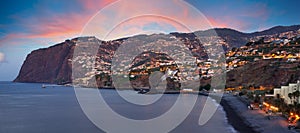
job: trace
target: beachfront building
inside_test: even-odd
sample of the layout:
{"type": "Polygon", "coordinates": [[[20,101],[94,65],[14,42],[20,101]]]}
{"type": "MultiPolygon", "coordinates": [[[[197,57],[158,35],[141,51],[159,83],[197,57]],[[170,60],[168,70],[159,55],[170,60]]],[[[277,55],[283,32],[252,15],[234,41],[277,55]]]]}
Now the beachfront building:
{"type": "Polygon", "coordinates": [[[279,96],[279,97],[284,99],[285,103],[289,104],[293,104],[296,100],[297,103],[300,103],[300,97],[296,97],[292,95],[290,95],[297,91],[300,91],[300,81],[297,81],[297,83],[291,83],[287,86],[282,86],[279,88],[274,88],[274,94],[272,96],[276,97],[279,96]]]}

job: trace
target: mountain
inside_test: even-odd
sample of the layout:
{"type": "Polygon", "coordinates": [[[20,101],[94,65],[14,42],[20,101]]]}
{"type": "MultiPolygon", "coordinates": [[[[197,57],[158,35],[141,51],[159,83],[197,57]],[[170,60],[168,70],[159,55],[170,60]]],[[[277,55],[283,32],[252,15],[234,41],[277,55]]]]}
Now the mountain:
{"type": "Polygon", "coordinates": [[[228,44],[227,49],[233,48],[234,47],[238,47],[236,48],[243,46],[250,40],[257,40],[261,38],[259,37],[266,36],[277,35],[283,33],[291,31],[297,31],[300,29],[300,25],[294,25],[290,26],[279,26],[273,27],[269,29],[262,31],[250,33],[245,33],[237,31],[233,29],[225,28],[217,28],[204,31],[199,31],[193,32],[197,35],[202,36],[209,36],[213,35],[214,31],[218,36],[225,40],[228,44]]]}
{"type": "MultiPolygon", "coordinates": [[[[235,47],[241,47],[251,40],[257,40],[263,36],[275,35],[286,32],[292,31],[296,31],[300,29],[300,25],[293,26],[278,26],[264,31],[249,33],[243,33],[232,29],[224,28],[217,28],[204,31],[197,31],[193,33],[176,33],[153,35],[143,35],[125,38],[109,41],[102,41],[94,37],[81,37],[68,40],[50,47],[32,51],[26,58],[17,77],[14,81],[17,82],[39,82],[63,84],[72,82],[72,63],[77,62],[83,62],[79,59],[73,59],[73,54],[75,47],[79,43],[84,45],[89,44],[93,44],[96,42],[100,42],[103,44],[98,48],[97,57],[98,68],[92,71],[91,75],[84,73],[82,73],[88,77],[93,77],[93,74],[98,75],[102,73],[109,73],[113,56],[116,50],[127,40],[133,40],[137,38],[146,38],[151,41],[156,41],[152,37],[159,36],[160,40],[156,43],[163,43],[165,44],[172,41],[172,37],[181,40],[182,44],[189,48],[193,56],[197,57],[199,59],[206,59],[207,57],[202,43],[195,35],[200,36],[208,41],[212,38],[217,38],[218,42],[222,45],[225,50],[235,47]],[[214,33],[218,33],[217,37],[214,33]]],[[[232,79],[228,78],[229,84],[235,85],[235,82],[242,83],[236,75],[245,73],[246,77],[244,76],[243,80],[245,80],[247,76],[252,76],[248,72],[246,68],[237,69],[237,73],[232,72],[228,73],[229,77],[235,77],[232,79]]],[[[99,86],[105,86],[110,79],[102,74],[102,76],[96,76],[99,86]]],[[[151,64],[152,59],[145,58],[143,61],[138,59],[134,62],[133,66],[137,67],[140,66],[142,67],[141,62],[151,64]]],[[[153,57],[165,58],[164,56],[157,54],[159,55],[152,55],[153,57]]],[[[88,58],[83,52],[80,58],[88,58]]],[[[259,79],[261,83],[270,79],[259,79]]],[[[258,79],[254,79],[250,82],[259,82],[258,79]]],[[[143,77],[143,84],[148,78],[143,77]]],[[[86,77],[79,77],[82,79],[86,79],[86,77]]],[[[77,69],[81,69],[81,64],[77,69]]],[[[259,69],[257,70],[264,71],[264,69],[259,69]]],[[[270,69],[270,71],[275,71],[277,70],[270,69]]],[[[270,74],[271,72],[264,75],[270,74]]],[[[282,79],[277,79],[281,81],[282,79]]],[[[88,66],[83,65],[84,67],[88,66]]],[[[259,77],[255,76],[254,78],[259,77]]]]}
{"type": "Polygon", "coordinates": [[[296,31],[300,29],[300,25],[294,25],[290,26],[279,26],[273,27],[269,29],[263,31],[250,33],[250,35],[254,37],[255,36],[271,35],[276,34],[287,32],[292,31],[296,31]]]}
{"type": "Polygon", "coordinates": [[[252,37],[251,34],[243,33],[232,29],[226,28],[217,28],[213,29],[204,31],[198,31],[194,33],[200,36],[210,35],[212,32],[216,32],[218,36],[222,38],[227,44],[228,45],[224,46],[224,50],[226,50],[230,49],[234,47],[240,47],[246,44],[250,39],[252,37]]]}

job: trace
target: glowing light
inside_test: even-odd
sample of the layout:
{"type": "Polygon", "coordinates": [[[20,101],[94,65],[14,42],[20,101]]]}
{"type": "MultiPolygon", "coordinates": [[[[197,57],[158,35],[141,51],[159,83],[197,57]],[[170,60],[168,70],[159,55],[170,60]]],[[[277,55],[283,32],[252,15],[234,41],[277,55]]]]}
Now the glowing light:
{"type": "Polygon", "coordinates": [[[268,107],[271,105],[267,104],[269,103],[263,102],[263,106],[264,105],[268,107]]]}

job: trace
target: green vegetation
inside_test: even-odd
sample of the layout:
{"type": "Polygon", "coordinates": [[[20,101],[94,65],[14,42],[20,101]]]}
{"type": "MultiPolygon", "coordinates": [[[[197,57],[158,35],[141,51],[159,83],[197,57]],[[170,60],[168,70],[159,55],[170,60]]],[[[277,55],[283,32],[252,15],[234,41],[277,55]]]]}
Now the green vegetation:
{"type": "Polygon", "coordinates": [[[203,86],[200,86],[199,91],[204,90],[209,91],[211,89],[211,85],[209,84],[207,84],[203,86]]]}

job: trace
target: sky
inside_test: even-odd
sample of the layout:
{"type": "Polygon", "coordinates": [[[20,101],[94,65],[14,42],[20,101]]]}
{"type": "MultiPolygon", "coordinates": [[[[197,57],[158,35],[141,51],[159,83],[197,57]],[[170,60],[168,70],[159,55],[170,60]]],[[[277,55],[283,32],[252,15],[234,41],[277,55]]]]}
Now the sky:
{"type": "Polygon", "coordinates": [[[16,77],[27,54],[36,49],[48,47],[68,39],[83,35],[82,33],[97,32],[101,33],[100,37],[111,39],[142,33],[162,32],[167,33],[175,31],[186,32],[188,31],[203,30],[208,27],[195,26],[200,24],[198,20],[199,12],[204,15],[211,27],[230,28],[245,32],[251,32],[264,30],[279,25],[293,25],[300,24],[300,16],[298,9],[298,5],[300,5],[300,1],[270,0],[207,0],[203,1],[197,0],[186,0],[185,2],[193,7],[189,7],[180,0],[163,0],[150,3],[143,3],[143,1],[131,0],[122,0],[118,1],[114,0],[25,0],[1,0],[0,17],[0,81],[11,81],[16,77]],[[126,20],[115,28],[114,25],[119,23],[127,17],[139,15],[137,13],[146,13],[148,12],[170,16],[170,18],[147,15],[126,20]],[[185,23],[189,28],[189,30],[183,25],[172,20],[173,18],[185,23]],[[101,22],[97,28],[93,24],[94,20],[98,20],[94,22],[101,22]],[[107,31],[114,31],[107,35],[107,31]]]}

